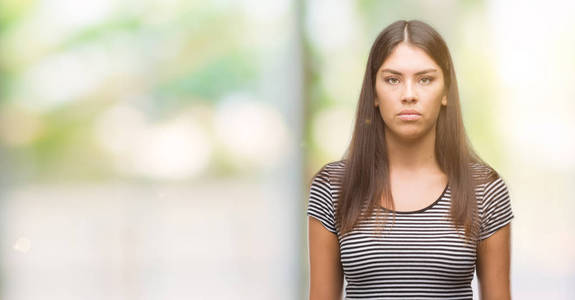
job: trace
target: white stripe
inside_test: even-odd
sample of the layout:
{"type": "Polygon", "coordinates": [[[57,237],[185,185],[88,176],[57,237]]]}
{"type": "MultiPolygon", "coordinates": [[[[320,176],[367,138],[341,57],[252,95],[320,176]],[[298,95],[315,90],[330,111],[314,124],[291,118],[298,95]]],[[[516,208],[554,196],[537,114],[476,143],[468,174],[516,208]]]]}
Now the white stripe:
{"type": "MultiPolygon", "coordinates": [[[[379,220],[373,217],[360,223],[356,229],[342,237],[337,231],[334,219],[340,193],[339,180],[343,174],[345,164],[342,160],[326,164],[313,180],[311,184],[307,214],[321,221],[328,230],[337,235],[340,243],[340,255],[346,281],[346,299],[372,299],[376,298],[395,299],[415,298],[420,299],[436,299],[440,298],[459,299],[472,299],[471,281],[475,270],[477,240],[473,245],[466,244],[463,238],[463,229],[456,229],[448,220],[451,201],[451,191],[449,186],[439,199],[431,206],[422,211],[397,213],[395,224],[391,225],[391,217],[386,225],[384,233],[377,236],[373,233],[379,220]]],[[[513,219],[508,191],[504,181],[500,178],[490,183],[478,186],[475,191],[478,202],[478,209],[481,222],[479,239],[486,238],[513,219]]],[[[474,174],[486,174],[490,171],[484,166],[473,164],[474,174]]]]}

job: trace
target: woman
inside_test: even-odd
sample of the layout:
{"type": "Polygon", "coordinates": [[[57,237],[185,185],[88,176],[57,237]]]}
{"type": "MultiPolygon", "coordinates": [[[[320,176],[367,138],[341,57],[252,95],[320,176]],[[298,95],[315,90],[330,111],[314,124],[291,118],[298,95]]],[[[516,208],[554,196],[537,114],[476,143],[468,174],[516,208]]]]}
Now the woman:
{"type": "Polygon", "coordinates": [[[421,21],[396,21],[381,32],[371,48],[358,104],[354,130],[349,148],[342,160],[328,163],[315,174],[311,183],[307,212],[309,225],[310,300],[341,299],[344,277],[347,282],[345,290],[346,299],[473,299],[471,283],[476,268],[481,299],[510,299],[510,222],[513,217],[507,186],[497,172],[477,156],[467,140],[463,124],[456,79],[451,57],[445,42],[435,30],[421,21]]]}

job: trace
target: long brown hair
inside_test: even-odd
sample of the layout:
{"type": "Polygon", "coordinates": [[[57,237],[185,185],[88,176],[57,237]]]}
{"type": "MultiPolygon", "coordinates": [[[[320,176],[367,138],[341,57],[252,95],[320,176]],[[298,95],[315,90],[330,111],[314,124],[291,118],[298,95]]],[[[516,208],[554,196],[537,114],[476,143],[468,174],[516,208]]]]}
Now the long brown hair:
{"type": "MultiPolygon", "coordinates": [[[[444,90],[447,94],[447,106],[442,106],[437,120],[436,133],[435,152],[439,166],[448,176],[452,202],[450,214],[453,223],[458,227],[463,226],[465,230],[465,236],[467,241],[477,234],[478,226],[476,221],[477,207],[475,189],[478,184],[497,179],[500,175],[475,153],[468,140],[463,123],[456,77],[450,53],[442,37],[429,24],[416,20],[405,21],[400,19],[387,27],[379,34],[371,47],[358,103],[353,135],[348,148],[342,159],[346,165],[341,179],[341,189],[335,216],[341,236],[351,231],[359,222],[373,213],[376,207],[380,207],[382,196],[384,201],[384,207],[391,207],[395,222],[395,207],[391,192],[389,168],[385,139],[385,125],[378,109],[374,106],[375,92],[375,77],[379,68],[399,43],[406,42],[422,49],[439,65],[444,75],[444,90]],[[488,172],[482,172],[485,176],[477,176],[471,167],[477,164],[484,166],[488,172]],[[362,213],[363,208],[367,208],[367,214],[362,213]]],[[[384,214],[382,226],[386,219],[384,214]]]]}

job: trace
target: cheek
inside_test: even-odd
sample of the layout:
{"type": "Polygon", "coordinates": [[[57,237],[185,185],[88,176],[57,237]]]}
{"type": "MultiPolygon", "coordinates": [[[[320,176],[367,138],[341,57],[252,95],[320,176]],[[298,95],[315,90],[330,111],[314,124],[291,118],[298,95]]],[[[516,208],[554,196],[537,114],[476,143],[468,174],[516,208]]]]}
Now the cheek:
{"type": "Polygon", "coordinates": [[[380,117],[381,117],[385,124],[389,124],[393,121],[394,115],[393,113],[394,109],[390,107],[389,108],[389,103],[384,101],[380,101],[380,105],[377,108],[380,117]]]}
{"type": "Polygon", "coordinates": [[[380,100],[382,98],[388,97],[394,93],[394,89],[388,85],[387,85],[383,82],[379,80],[378,80],[375,85],[374,91],[378,98],[379,96],[380,100]]]}
{"type": "Polygon", "coordinates": [[[428,116],[429,122],[437,122],[438,119],[441,111],[441,104],[440,100],[436,102],[438,103],[433,103],[433,105],[434,106],[430,107],[428,116]]]}

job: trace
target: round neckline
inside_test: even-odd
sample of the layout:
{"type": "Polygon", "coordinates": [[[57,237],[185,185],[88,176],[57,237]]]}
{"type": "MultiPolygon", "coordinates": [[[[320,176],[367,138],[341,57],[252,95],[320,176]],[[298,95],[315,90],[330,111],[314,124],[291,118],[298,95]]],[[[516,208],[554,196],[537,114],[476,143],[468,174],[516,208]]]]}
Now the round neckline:
{"type": "Polygon", "coordinates": [[[423,212],[429,209],[434,206],[442,199],[446,192],[449,186],[449,182],[448,182],[440,195],[434,202],[427,206],[423,208],[413,211],[403,211],[391,210],[380,206],[384,211],[391,212],[398,214],[405,214],[418,213],[423,212]]]}

